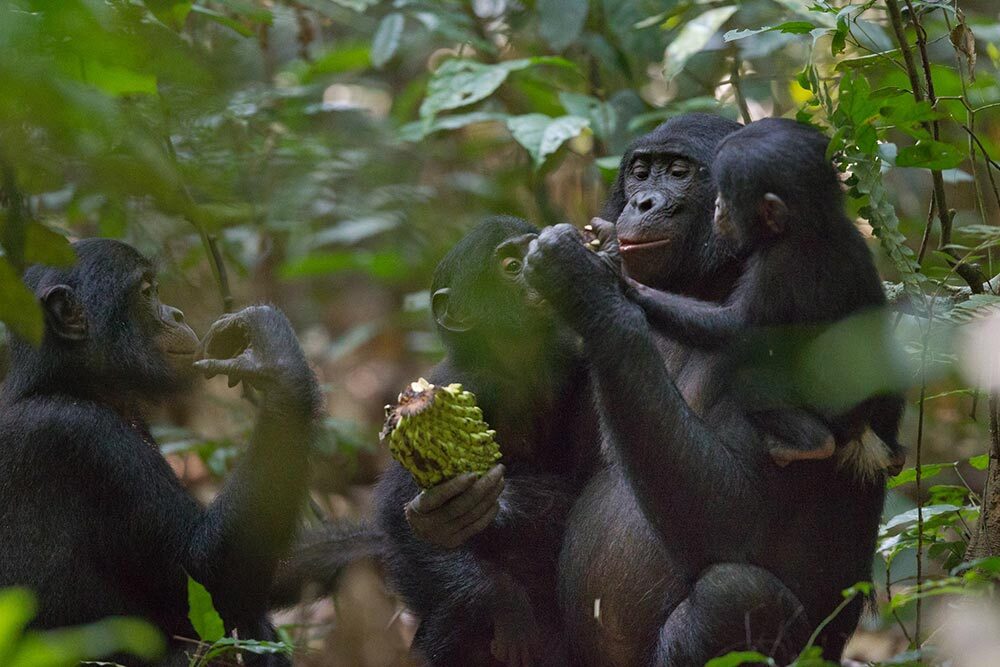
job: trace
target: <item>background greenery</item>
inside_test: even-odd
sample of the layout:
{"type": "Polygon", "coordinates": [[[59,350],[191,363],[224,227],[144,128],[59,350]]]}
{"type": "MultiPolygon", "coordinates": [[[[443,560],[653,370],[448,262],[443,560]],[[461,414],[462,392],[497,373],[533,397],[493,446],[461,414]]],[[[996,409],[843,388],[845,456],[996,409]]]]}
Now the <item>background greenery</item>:
{"type": "MultiPolygon", "coordinates": [[[[774,115],[796,116],[826,129],[851,191],[850,208],[871,243],[896,304],[913,387],[905,434],[921,467],[894,479],[875,585],[882,611],[850,650],[862,659],[935,662],[955,652],[954,618],[924,598],[989,596],[1000,550],[1000,508],[992,513],[990,455],[998,458],[997,407],[989,374],[960,374],[955,361],[970,356],[975,369],[998,367],[988,316],[999,302],[982,283],[1000,271],[993,260],[1000,206],[1000,11],[993,0],[870,2],[578,0],[375,1],[371,0],[8,0],[0,12],[0,322],[28,339],[40,336],[41,314],[17,276],[28,263],[64,264],[73,258],[66,239],[97,235],[124,238],[159,259],[165,272],[163,294],[185,310],[200,332],[223,311],[259,300],[273,301],[288,311],[329,391],[328,436],[317,446],[314,500],[321,515],[365,514],[370,484],[384,460],[374,438],[383,405],[441,354],[426,317],[426,290],[435,262],[469,225],[488,212],[510,212],[543,224],[567,220],[581,224],[597,212],[628,141],[677,113],[701,109],[745,120],[774,115]],[[987,531],[975,538],[975,521],[985,506],[987,531]]],[[[291,618],[307,664],[397,664],[412,627],[384,594],[376,604],[377,575],[361,571],[325,620],[313,610],[291,618]],[[358,606],[390,622],[360,623],[358,606]]],[[[156,434],[192,489],[209,496],[237,452],[246,408],[212,382],[198,396],[169,407],[156,434]]]]}

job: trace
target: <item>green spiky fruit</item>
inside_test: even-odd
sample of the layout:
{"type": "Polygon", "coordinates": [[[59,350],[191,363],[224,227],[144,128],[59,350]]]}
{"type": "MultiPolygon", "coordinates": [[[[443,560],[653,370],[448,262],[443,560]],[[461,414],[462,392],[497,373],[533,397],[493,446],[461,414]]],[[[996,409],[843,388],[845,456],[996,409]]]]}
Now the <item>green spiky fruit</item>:
{"type": "Polygon", "coordinates": [[[439,387],[421,378],[408,386],[399,396],[397,406],[386,405],[386,421],[380,437],[388,446],[393,457],[409,470],[421,488],[428,488],[459,475],[470,472],[482,474],[492,467],[502,456],[494,439],[495,433],[483,419],[482,411],[476,404],[475,396],[457,383],[439,387]]]}

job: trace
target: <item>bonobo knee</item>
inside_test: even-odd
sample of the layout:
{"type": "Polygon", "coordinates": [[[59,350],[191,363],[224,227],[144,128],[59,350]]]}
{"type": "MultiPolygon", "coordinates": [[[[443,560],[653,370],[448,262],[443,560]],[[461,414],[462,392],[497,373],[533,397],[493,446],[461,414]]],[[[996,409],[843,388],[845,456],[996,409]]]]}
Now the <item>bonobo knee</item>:
{"type": "Polygon", "coordinates": [[[812,630],[801,603],[785,585],[767,570],[748,564],[730,563],[713,565],[702,572],[687,598],[672,611],[661,631],[655,664],[673,667],[699,667],[709,660],[732,651],[756,651],[774,657],[779,664],[787,664],[796,656],[808,640],[812,630]]]}

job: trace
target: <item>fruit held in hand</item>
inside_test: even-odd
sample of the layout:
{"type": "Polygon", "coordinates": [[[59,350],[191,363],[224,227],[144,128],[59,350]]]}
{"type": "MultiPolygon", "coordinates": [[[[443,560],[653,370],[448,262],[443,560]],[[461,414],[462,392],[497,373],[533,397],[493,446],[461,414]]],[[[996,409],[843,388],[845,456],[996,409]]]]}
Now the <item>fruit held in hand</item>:
{"type": "Polygon", "coordinates": [[[380,437],[388,446],[393,457],[409,470],[421,488],[428,488],[466,472],[484,473],[500,459],[501,453],[494,439],[495,433],[486,423],[472,393],[463,390],[460,384],[436,386],[421,378],[408,386],[399,396],[397,406],[386,405],[386,421],[380,437]]]}

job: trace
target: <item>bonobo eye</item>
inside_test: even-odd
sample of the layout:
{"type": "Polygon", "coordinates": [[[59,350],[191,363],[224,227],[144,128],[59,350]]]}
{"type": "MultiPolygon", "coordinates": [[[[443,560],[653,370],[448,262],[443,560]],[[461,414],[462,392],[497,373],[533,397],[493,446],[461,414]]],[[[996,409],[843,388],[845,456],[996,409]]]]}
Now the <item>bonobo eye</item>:
{"type": "Polygon", "coordinates": [[[690,172],[690,167],[689,163],[683,160],[676,160],[670,164],[669,172],[672,177],[679,178],[686,177],[690,172]]]}
{"type": "Polygon", "coordinates": [[[156,283],[147,279],[142,281],[140,288],[140,293],[144,299],[151,300],[157,296],[157,287],[156,283]]]}
{"type": "Polygon", "coordinates": [[[645,162],[640,160],[635,162],[632,167],[630,173],[632,177],[638,180],[646,180],[650,174],[649,165],[645,162]]]}
{"type": "Polygon", "coordinates": [[[516,257],[506,257],[501,260],[501,267],[504,272],[509,275],[517,275],[521,272],[522,266],[522,261],[516,257]]]}

